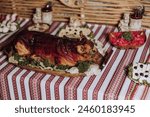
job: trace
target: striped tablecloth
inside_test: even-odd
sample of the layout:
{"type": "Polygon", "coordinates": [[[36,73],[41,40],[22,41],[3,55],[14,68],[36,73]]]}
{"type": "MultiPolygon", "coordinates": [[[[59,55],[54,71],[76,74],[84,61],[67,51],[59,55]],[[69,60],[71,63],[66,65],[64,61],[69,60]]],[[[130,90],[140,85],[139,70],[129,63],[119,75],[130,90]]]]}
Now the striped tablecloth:
{"type": "MultiPolygon", "coordinates": [[[[138,49],[119,50],[111,46],[107,40],[107,33],[117,30],[113,27],[104,25],[92,24],[88,24],[93,31],[95,35],[95,39],[97,39],[103,43],[106,50],[109,51],[112,49],[114,50],[109,60],[103,70],[95,75],[90,76],[73,78],[56,76],[48,74],[45,74],[20,68],[8,63],[6,57],[2,51],[0,53],[0,92],[2,99],[28,99],[26,100],[35,99],[41,99],[46,100],[44,99],[59,100],[74,99],[74,100],[78,99],[79,100],[84,99],[88,100],[105,99],[121,99],[119,100],[126,99],[150,99],[150,88],[146,86],[141,86],[135,83],[129,79],[125,73],[124,68],[129,64],[133,62],[145,62],[147,58],[149,53],[150,41],[150,31],[146,31],[147,36],[147,40],[144,46],[143,46],[138,49]]],[[[51,34],[56,34],[60,27],[67,25],[64,23],[54,22],[49,30],[51,34]]]]}

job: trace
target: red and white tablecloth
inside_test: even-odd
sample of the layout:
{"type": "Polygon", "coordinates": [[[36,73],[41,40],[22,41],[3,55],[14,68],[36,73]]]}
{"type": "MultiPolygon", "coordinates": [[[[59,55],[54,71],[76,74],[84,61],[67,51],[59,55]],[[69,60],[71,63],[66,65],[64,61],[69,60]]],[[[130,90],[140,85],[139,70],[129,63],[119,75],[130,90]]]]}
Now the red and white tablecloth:
{"type": "MultiPolygon", "coordinates": [[[[86,99],[90,100],[103,99],[121,99],[119,100],[126,99],[150,99],[150,88],[146,86],[141,86],[135,83],[128,78],[124,70],[126,66],[133,62],[145,62],[147,58],[149,53],[150,41],[150,30],[146,30],[147,37],[147,41],[143,46],[138,49],[134,49],[122,50],[112,47],[109,43],[107,39],[108,33],[112,31],[117,31],[114,27],[104,25],[92,24],[88,24],[93,31],[95,35],[95,39],[97,39],[103,43],[104,47],[107,51],[111,51],[113,48],[113,53],[110,58],[103,70],[95,75],[84,77],[79,77],[73,78],[56,76],[48,74],[45,74],[20,68],[8,63],[6,57],[2,51],[0,53],[0,92],[2,99],[28,99],[26,100],[35,99],[41,99],[45,100],[45,99],[58,100],[75,99],[73,100],[79,99],[77,100],[86,99]]],[[[54,22],[49,30],[51,34],[56,34],[60,27],[67,25],[64,23],[54,22]]]]}

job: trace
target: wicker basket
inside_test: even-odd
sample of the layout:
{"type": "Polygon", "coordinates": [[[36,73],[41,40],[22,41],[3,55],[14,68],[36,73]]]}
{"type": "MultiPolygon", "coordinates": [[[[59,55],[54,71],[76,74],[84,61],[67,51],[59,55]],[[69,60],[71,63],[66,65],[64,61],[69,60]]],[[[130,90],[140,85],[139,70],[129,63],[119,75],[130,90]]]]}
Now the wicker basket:
{"type": "Polygon", "coordinates": [[[34,9],[37,7],[43,7],[47,1],[52,1],[53,3],[53,16],[55,21],[68,21],[68,18],[73,15],[81,15],[81,11],[85,13],[85,21],[88,22],[101,23],[106,24],[110,24],[114,25],[117,24],[122,15],[122,13],[127,12],[131,12],[131,8],[132,9],[137,6],[142,5],[144,5],[146,10],[145,14],[143,18],[143,27],[146,28],[150,28],[150,0],[87,0],[83,8],[71,8],[67,7],[61,3],[60,2],[59,0],[0,0],[0,13],[5,13],[3,14],[15,12],[19,14],[22,17],[31,17],[34,9]]]}

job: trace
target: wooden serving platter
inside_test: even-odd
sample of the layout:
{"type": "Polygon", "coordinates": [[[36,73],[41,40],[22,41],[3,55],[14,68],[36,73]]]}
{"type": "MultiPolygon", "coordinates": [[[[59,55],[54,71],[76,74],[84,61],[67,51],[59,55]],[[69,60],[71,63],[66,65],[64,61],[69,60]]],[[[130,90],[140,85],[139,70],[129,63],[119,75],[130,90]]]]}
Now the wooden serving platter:
{"type": "Polygon", "coordinates": [[[60,76],[65,77],[82,77],[86,75],[84,73],[72,74],[68,73],[64,71],[58,71],[48,70],[44,70],[37,68],[33,67],[35,68],[28,66],[22,66],[12,63],[14,65],[21,68],[30,70],[39,72],[49,74],[60,76]]]}

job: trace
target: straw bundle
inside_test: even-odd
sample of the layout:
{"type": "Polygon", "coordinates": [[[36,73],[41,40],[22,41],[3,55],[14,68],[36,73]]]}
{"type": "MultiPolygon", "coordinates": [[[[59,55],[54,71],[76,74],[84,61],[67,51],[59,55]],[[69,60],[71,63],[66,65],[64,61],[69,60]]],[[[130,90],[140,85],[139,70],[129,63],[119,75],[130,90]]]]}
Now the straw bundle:
{"type": "Polygon", "coordinates": [[[110,24],[114,25],[117,24],[121,17],[123,12],[131,12],[131,10],[137,6],[142,5],[144,5],[146,10],[145,13],[143,20],[143,27],[148,28],[150,28],[150,0],[86,0],[88,1],[84,4],[83,8],[75,8],[67,7],[61,3],[60,2],[59,0],[0,0],[0,13],[10,13],[14,12],[18,13],[21,17],[31,17],[35,8],[38,7],[43,7],[47,1],[52,1],[53,3],[53,16],[55,21],[68,21],[68,18],[73,15],[81,16],[81,12],[85,14],[85,21],[88,22],[101,23],[106,24],[110,24]]]}

